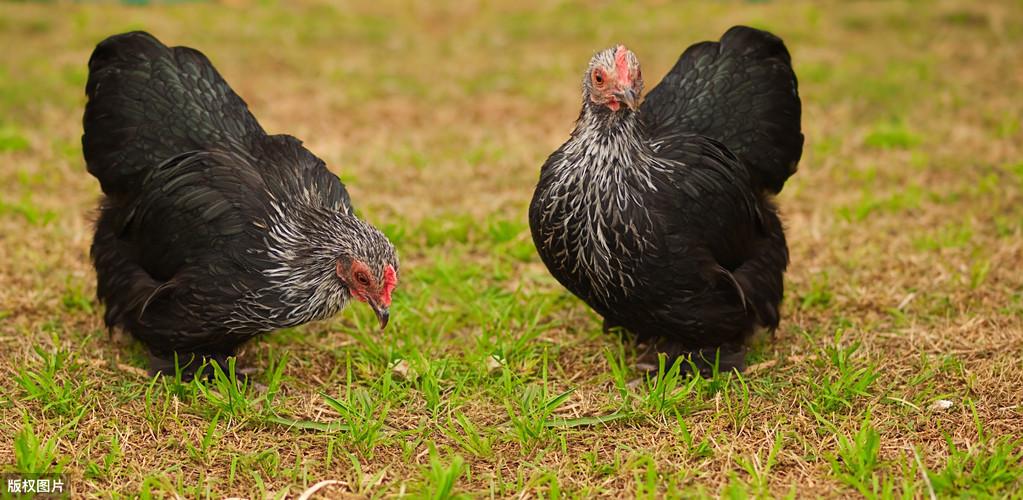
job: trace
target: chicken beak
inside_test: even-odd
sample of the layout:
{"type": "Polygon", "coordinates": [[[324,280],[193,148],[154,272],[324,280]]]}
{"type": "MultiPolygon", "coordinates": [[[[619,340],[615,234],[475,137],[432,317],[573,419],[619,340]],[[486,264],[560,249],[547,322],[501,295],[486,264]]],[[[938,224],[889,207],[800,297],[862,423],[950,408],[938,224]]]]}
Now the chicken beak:
{"type": "Polygon", "coordinates": [[[380,326],[381,330],[385,329],[388,323],[389,319],[389,307],[385,306],[381,306],[375,303],[370,303],[371,306],[379,321],[380,326]]]}
{"type": "Polygon", "coordinates": [[[637,106],[637,94],[634,89],[630,87],[630,88],[621,89],[613,94],[615,98],[626,105],[632,110],[636,110],[637,106]]]}

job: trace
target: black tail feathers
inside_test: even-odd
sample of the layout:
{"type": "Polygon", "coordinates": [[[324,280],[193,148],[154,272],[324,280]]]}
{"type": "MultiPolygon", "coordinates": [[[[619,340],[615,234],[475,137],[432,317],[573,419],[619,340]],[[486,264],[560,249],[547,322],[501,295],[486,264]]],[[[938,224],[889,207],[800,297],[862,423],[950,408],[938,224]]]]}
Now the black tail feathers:
{"type": "Polygon", "coordinates": [[[137,192],[147,172],[163,161],[178,154],[233,140],[244,141],[253,134],[264,134],[242,99],[236,95],[204,55],[190,48],[168,47],[148,33],[136,31],[112,36],[99,43],[90,58],[86,92],[88,99],[83,119],[84,133],[82,138],[83,152],[90,173],[99,179],[103,192],[112,197],[129,196],[137,192]]]}

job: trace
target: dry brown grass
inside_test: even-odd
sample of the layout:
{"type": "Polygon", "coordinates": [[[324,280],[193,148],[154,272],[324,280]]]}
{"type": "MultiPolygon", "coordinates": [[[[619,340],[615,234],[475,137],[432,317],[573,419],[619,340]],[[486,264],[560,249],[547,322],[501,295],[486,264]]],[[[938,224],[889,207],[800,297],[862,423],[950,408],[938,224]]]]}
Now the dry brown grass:
{"type": "MultiPolygon", "coordinates": [[[[950,443],[982,459],[1019,446],[1002,438],[1023,435],[1023,9],[1019,2],[833,3],[578,5],[549,6],[539,1],[405,5],[387,1],[345,6],[182,5],[154,7],[3,4],[0,12],[0,302],[0,463],[14,463],[14,438],[28,418],[41,438],[56,436],[56,458],[83,496],[135,495],[150,488],[158,496],[293,496],[322,479],[343,480],[320,493],[388,496],[432,489],[427,480],[432,446],[443,464],[466,459],[455,491],[498,496],[546,496],[553,491],[639,496],[649,469],[661,495],[680,487],[695,495],[756,494],[839,497],[855,493],[831,465],[840,434],[854,435],[867,415],[880,437],[878,477],[882,491],[957,494],[994,473],[962,474],[956,490],[930,484],[915,458],[934,474],[952,466],[950,443]],[[360,209],[373,221],[404,232],[399,248],[407,275],[381,359],[346,311],[338,320],[271,337],[248,348],[248,361],[262,368],[288,352],[280,414],[315,421],[337,420],[318,393],[344,394],[351,362],[353,383],[383,402],[392,397],[385,437],[365,451],[343,434],[297,431],[223,413],[214,427],[218,437],[204,459],[186,451],[201,442],[214,414],[207,401],[163,394],[168,416],[160,427],[146,417],[149,379],[139,375],[140,350],[111,344],[102,328],[88,256],[91,214],[99,192],[82,165],[79,141],[86,61],[94,44],[107,35],[136,27],[206,52],[269,130],[294,134],[345,178],[360,209]],[[636,400],[622,397],[604,353],[618,347],[579,302],[568,299],[533,256],[524,261],[506,255],[529,245],[523,218],[540,163],[566,138],[579,107],[578,75],[592,51],[622,40],[640,55],[647,75],[664,74],[684,47],[742,23],[769,28],[787,40],[800,80],[807,144],[800,170],[780,197],[792,253],[783,326],[755,355],[764,365],[746,375],[749,395],[734,378],[721,377],[724,390],[707,389],[679,412],[694,438],[708,440],[709,457],[686,447],[674,416],[640,409],[629,419],[550,432],[531,444],[514,436],[504,402],[541,379],[546,351],[551,394],[576,389],[557,414],[563,417],[607,415],[636,400]],[[83,389],[65,413],[30,395],[15,377],[43,366],[35,348],[72,357],[54,378],[83,389]],[[509,361],[506,375],[488,376],[486,336],[516,339],[545,300],[544,331],[509,361]],[[826,385],[864,366],[879,378],[848,407],[817,417],[811,411],[826,385]],[[460,412],[492,439],[493,454],[475,454],[461,447],[447,432],[460,412]],[[445,363],[441,410],[432,413],[416,375],[445,363]],[[385,396],[377,384],[394,358],[410,359],[415,380],[397,380],[398,395],[385,396]],[[510,243],[494,244],[486,228],[498,220],[521,225],[510,243]],[[832,365],[825,350],[858,344],[851,369],[832,365]],[[505,322],[491,296],[505,291],[522,304],[505,322]],[[741,463],[763,471],[776,438],[782,443],[762,485],[741,463]],[[938,398],[954,402],[947,412],[927,409],[938,398]],[[114,436],[121,450],[105,464],[114,436]],[[364,473],[354,473],[350,452],[364,473]]],[[[1010,480],[972,494],[1020,495],[1020,482],[1010,480]]],[[[1023,473],[1018,454],[1004,470],[1023,473]]]]}

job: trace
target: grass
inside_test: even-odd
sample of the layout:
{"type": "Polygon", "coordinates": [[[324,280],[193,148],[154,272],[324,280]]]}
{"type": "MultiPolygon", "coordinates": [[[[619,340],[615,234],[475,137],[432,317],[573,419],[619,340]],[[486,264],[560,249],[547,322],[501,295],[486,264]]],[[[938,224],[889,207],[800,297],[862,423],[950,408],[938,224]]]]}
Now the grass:
{"type": "Polygon", "coordinates": [[[388,0],[342,8],[314,3],[244,7],[199,3],[130,6],[66,5],[9,4],[0,9],[0,43],[11,48],[0,71],[0,379],[0,466],[5,471],[64,473],[82,497],[292,498],[315,486],[317,496],[512,497],[1012,497],[1023,495],[1023,363],[1023,92],[1013,71],[1023,46],[1023,11],[1018,2],[846,3],[834,6],[779,2],[713,3],[429,3],[411,7],[388,0]],[[110,33],[138,28],[206,52],[270,132],[296,134],[346,181],[361,214],[384,230],[400,249],[403,271],[387,331],[378,331],[372,313],[357,303],[334,319],[272,334],[249,345],[235,365],[211,369],[209,383],[146,377],[143,349],[111,341],[101,322],[88,255],[98,184],[84,171],[79,144],[86,62],[94,44],[110,33]],[[622,41],[639,54],[651,88],[689,43],[713,38],[737,22],[772,29],[787,41],[799,77],[807,142],[800,168],[779,197],[791,251],[782,327],[754,345],[748,372],[691,379],[678,364],[646,377],[632,369],[637,354],[549,276],[534,252],[524,214],[542,161],[567,137],[579,107],[579,75],[592,51],[622,41]],[[257,368],[246,379],[237,367],[257,368]]]}

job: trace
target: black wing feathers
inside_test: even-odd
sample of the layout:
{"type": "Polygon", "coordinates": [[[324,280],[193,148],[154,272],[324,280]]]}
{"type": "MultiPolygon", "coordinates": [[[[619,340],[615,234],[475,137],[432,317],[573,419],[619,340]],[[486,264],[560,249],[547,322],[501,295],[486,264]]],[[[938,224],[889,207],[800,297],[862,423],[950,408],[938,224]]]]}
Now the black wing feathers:
{"type": "Polygon", "coordinates": [[[216,152],[198,152],[178,157],[176,161],[164,163],[146,179],[144,194],[139,197],[123,230],[123,238],[134,243],[138,250],[137,263],[154,278],[161,281],[169,280],[187,263],[195,263],[207,256],[217,258],[216,249],[228,247],[222,243],[227,239],[236,237],[253,223],[244,215],[260,209],[260,198],[248,195],[262,190],[262,180],[257,171],[248,167],[244,161],[234,156],[216,152]]]}
{"type": "Polygon", "coordinates": [[[671,198],[681,205],[668,215],[663,227],[672,233],[682,235],[707,247],[719,264],[731,271],[749,256],[744,251],[744,242],[755,236],[757,228],[755,222],[758,218],[758,200],[756,194],[748,188],[750,181],[749,172],[739,164],[739,160],[722,144],[704,136],[689,134],[675,134],[656,151],[660,157],[678,162],[684,166],[675,170],[671,180],[674,194],[671,198]]]}
{"type": "Polygon", "coordinates": [[[697,133],[721,141],[744,162],[751,171],[756,186],[776,193],[781,190],[787,178],[795,172],[802,151],[803,137],[800,127],[801,105],[797,89],[797,81],[791,66],[789,53],[781,39],[767,32],[737,25],[727,31],[718,42],[705,42],[693,45],[686,50],[673,68],[649,94],[642,105],[642,114],[653,138],[683,132],[697,133]]]}
{"type": "Polygon", "coordinates": [[[676,161],[686,166],[676,171],[671,180],[681,206],[660,224],[673,238],[670,245],[677,250],[704,246],[709,252],[702,267],[687,259],[672,262],[685,268],[674,271],[679,275],[687,269],[699,268],[707,282],[722,282],[737,292],[736,296],[756,317],[759,324],[771,329],[777,328],[779,320],[779,306],[783,293],[782,274],[788,263],[788,253],[782,226],[773,205],[764,201],[762,196],[750,189],[750,173],[723,144],[703,136],[688,134],[673,134],[660,141],[656,152],[662,157],[676,161]]]}

